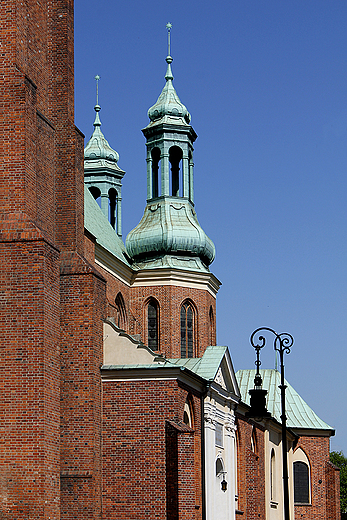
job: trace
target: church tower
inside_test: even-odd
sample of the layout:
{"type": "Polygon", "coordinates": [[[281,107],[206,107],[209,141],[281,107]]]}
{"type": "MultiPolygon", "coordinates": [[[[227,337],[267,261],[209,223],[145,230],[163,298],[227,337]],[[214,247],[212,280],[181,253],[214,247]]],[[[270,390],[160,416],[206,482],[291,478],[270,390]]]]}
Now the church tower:
{"type": "Polygon", "coordinates": [[[125,173],[118,165],[119,155],[116,151],[112,149],[101,131],[101,123],[99,115],[101,108],[98,101],[98,83],[101,78],[97,75],[95,78],[97,83],[97,97],[94,109],[96,113],[94,124],[94,131],[84,150],[84,175],[85,183],[96,200],[100,199],[100,206],[103,213],[110,222],[112,226],[120,237],[122,236],[121,223],[121,195],[122,179],[125,173]]]}
{"type": "Polygon", "coordinates": [[[173,59],[170,54],[170,36],[171,24],[167,24],[168,32],[168,47],[166,83],[157,101],[148,111],[150,122],[143,132],[146,139],[147,153],[147,202],[142,220],[129,234],[126,241],[127,251],[138,270],[133,286],[139,288],[135,308],[143,303],[142,328],[143,339],[151,348],[171,357],[200,357],[208,345],[215,344],[215,297],[220,284],[210,272],[209,267],[215,256],[214,245],[199,224],[194,207],[193,144],[197,136],[190,122],[190,114],[179,98],[173,85],[173,76],[171,66],[173,59]]]}

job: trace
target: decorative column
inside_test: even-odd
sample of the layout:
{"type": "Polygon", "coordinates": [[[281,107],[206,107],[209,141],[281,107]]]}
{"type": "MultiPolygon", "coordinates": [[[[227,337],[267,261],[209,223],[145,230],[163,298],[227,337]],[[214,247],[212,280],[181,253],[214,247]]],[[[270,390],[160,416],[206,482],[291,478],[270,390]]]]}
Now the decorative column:
{"type": "Polygon", "coordinates": [[[235,423],[234,410],[231,410],[227,418],[224,426],[225,428],[225,443],[226,455],[225,462],[228,478],[228,508],[229,514],[228,519],[235,520],[235,496],[236,492],[235,485],[236,478],[235,477],[235,451],[234,447],[236,426],[235,423]]]}
{"type": "Polygon", "coordinates": [[[213,409],[210,404],[205,402],[204,405],[205,410],[204,413],[204,423],[205,445],[205,488],[206,510],[206,520],[213,520],[214,508],[214,491],[215,469],[215,418],[213,414],[213,409]]]}

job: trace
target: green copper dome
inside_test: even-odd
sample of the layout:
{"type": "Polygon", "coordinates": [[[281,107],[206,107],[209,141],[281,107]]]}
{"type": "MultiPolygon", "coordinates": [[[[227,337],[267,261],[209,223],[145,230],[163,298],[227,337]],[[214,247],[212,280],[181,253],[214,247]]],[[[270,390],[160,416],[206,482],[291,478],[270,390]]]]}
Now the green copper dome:
{"type": "Polygon", "coordinates": [[[197,257],[207,266],[215,259],[215,246],[199,225],[196,214],[190,202],[179,197],[167,197],[153,200],[146,206],[144,215],[137,227],[128,234],[126,241],[126,246],[129,256],[136,260],[156,258],[160,256],[173,254],[178,256],[197,257]]]}
{"type": "Polygon", "coordinates": [[[194,208],[193,144],[197,136],[190,123],[190,116],[185,106],[181,103],[172,83],[173,77],[171,69],[172,59],[170,55],[170,34],[171,24],[167,24],[168,32],[168,47],[166,84],[157,101],[148,111],[150,122],[146,128],[142,130],[146,138],[147,158],[147,203],[143,217],[137,227],[128,234],[126,244],[128,254],[137,264],[146,269],[169,268],[175,267],[190,270],[206,271],[215,257],[215,246],[200,226],[194,208]]]}
{"type": "Polygon", "coordinates": [[[97,104],[94,108],[96,115],[94,123],[94,131],[84,150],[84,157],[86,160],[91,159],[105,159],[112,162],[117,163],[119,159],[119,154],[114,150],[111,147],[101,131],[101,122],[99,116],[99,112],[102,108],[97,104]]]}
{"type": "Polygon", "coordinates": [[[181,102],[172,84],[173,77],[171,69],[171,64],[173,60],[172,56],[167,56],[166,61],[168,64],[166,75],[165,74],[166,83],[157,101],[148,111],[148,117],[152,122],[160,120],[165,116],[170,116],[179,118],[183,118],[185,122],[189,124],[190,120],[190,115],[186,107],[181,102]]]}

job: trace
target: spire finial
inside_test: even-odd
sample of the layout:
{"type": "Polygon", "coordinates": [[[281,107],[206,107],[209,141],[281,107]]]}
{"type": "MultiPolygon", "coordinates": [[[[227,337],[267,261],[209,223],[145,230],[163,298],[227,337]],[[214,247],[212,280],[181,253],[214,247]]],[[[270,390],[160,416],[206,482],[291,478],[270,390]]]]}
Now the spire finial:
{"type": "Polygon", "coordinates": [[[171,52],[170,45],[170,33],[172,26],[172,25],[169,21],[166,25],[166,27],[168,31],[168,55],[169,57],[171,52]]]}
{"type": "Polygon", "coordinates": [[[100,76],[98,75],[95,76],[96,84],[96,105],[99,105],[98,100],[98,83],[100,79],[100,76]]]}
{"type": "Polygon", "coordinates": [[[167,65],[168,63],[167,71],[165,77],[166,81],[170,80],[172,81],[173,80],[173,76],[171,68],[171,64],[173,60],[173,59],[170,54],[171,50],[170,38],[170,34],[172,26],[172,25],[169,21],[166,25],[166,27],[168,31],[168,55],[166,59],[167,65]]]}
{"type": "Polygon", "coordinates": [[[101,108],[99,105],[99,90],[98,83],[99,85],[100,76],[98,75],[95,76],[96,84],[96,104],[94,108],[96,115],[94,123],[93,122],[94,127],[98,126],[100,127],[101,126],[101,122],[98,114],[101,109],[101,108]]]}

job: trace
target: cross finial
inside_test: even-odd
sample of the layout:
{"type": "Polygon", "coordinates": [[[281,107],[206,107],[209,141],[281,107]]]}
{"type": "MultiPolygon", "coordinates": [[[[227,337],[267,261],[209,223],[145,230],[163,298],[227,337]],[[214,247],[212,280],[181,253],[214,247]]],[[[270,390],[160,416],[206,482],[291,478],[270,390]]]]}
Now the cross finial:
{"type": "Polygon", "coordinates": [[[95,76],[96,84],[96,105],[99,105],[98,100],[98,83],[100,79],[100,76],[98,75],[95,76]]]}
{"type": "Polygon", "coordinates": [[[172,25],[169,21],[166,25],[166,27],[168,31],[168,56],[170,56],[171,49],[170,48],[170,33],[172,26],[172,25]]]}

